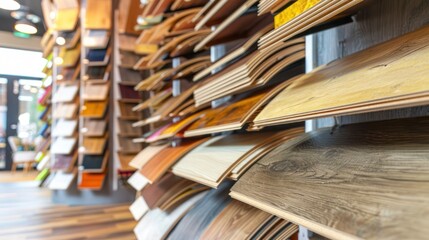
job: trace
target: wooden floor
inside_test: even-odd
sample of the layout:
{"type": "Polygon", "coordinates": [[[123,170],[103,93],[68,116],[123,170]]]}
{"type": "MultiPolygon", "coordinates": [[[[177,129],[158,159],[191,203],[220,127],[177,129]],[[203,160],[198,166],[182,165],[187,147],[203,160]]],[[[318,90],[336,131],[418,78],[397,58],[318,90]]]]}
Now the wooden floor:
{"type": "Polygon", "coordinates": [[[26,182],[16,183],[3,183],[0,183],[0,239],[12,239],[16,240],[25,239],[61,240],[70,239],[122,239],[120,240],[135,239],[133,229],[136,224],[128,209],[129,204],[104,206],[68,206],[51,204],[50,190],[37,188],[26,182]]]}

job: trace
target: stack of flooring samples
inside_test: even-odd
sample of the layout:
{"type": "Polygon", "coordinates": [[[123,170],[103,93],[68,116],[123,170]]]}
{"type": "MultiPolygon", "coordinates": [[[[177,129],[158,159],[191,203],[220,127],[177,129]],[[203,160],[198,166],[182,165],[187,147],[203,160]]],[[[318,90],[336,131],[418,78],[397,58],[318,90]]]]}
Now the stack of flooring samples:
{"type": "MultiPolygon", "coordinates": [[[[79,124],[78,113],[80,97],[80,63],[81,49],[80,28],[78,23],[80,8],[79,2],[74,0],[68,0],[66,1],[46,1],[42,4],[44,9],[44,14],[51,16],[55,13],[55,17],[52,21],[45,35],[42,40],[42,46],[45,46],[44,55],[46,56],[55,49],[57,54],[47,58],[53,63],[51,71],[46,73],[48,77],[44,82],[52,82],[51,86],[52,96],[52,106],[50,111],[52,115],[52,127],[51,140],[52,144],[50,148],[49,166],[51,174],[44,184],[51,189],[60,190],[64,190],[68,189],[75,179],[77,172],[76,166],[78,146],[78,134],[79,124]]],[[[45,157],[41,164],[46,161],[45,157]]]]}
{"type": "Polygon", "coordinates": [[[115,20],[114,36],[115,40],[114,53],[115,58],[114,73],[114,87],[113,85],[115,103],[114,114],[114,133],[115,135],[114,158],[119,165],[117,169],[120,175],[127,175],[133,172],[133,168],[129,166],[130,162],[142,148],[142,144],[133,142],[133,139],[142,136],[142,129],[138,128],[136,129],[132,127],[133,123],[140,120],[142,116],[142,112],[133,111],[133,109],[141,103],[143,98],[142,94],[134,90],[135,85],[141,80],[141,75],[139,71],[133,69],[134,64],[139,60],[140,56],[134,52],[135,48],[135,42],[140,32],[133,29],[136,24],[140,9],[138,0],[129,0],[120,2],[119,9],[115,13],[115,20]],[[130,74],[121,74],[121,72],[126,72],[130,74]]]}
{"type": "Polygon", "coordinates": [[[254,125],[259,127],[316,118],[320,117],[342,115],[423,105],[427,104],[429,99],[429,68],[425,60],[429,53],[429,27],[425,27],[416,31],[338,60],[296,79],[270,102],[254,120],[254,125]],[[407,48],[402,47],[405,41],[407,48]],[[349,88],[344,86],[354,86],[349,88]]]}
{"type": "Polygon", "coordinates": [[[334,239],[366,239],[397,238],[424,239],[429,232],[426,227],[429,222],[429,193],[423,190],[428,188],[428,176],[429,168],[427,163],[429,159],[428,146],[429,123],[427,118],[417,118],[345,125],[333,131],[329,129],[321,130],[304,136],[293,144],[286,142],[264,157],[240,178],[232,189],[231,196],[239,200],[304,226],[318,233],[334,239]]]}
{"type": "Polygon", "coordinates": [[[78,185],[79,189],[100,190],[103,186],[107,172],[108,162],[110,158],[109,144],[109,120],[110,112],[109,99],[111,95],[111,87],[110,76],[112,60],[111,58],[113,45],[110,40],[112,24],[112,10],[111,1],[103,0],[88,0],[85,4],[85,14],[80,18],[85,32],[82,36],[84,60],[81,67],[81,75],[85,77],[81,80],[81,104],[80,121],[83,127],[79,133],[79,170],[78,185]]]}

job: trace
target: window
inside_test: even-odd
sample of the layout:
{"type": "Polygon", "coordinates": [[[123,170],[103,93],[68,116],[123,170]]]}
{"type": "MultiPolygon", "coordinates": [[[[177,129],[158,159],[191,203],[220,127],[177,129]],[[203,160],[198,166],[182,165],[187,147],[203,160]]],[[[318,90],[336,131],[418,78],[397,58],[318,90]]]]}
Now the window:
{"type": "Polygon", "coordinates": [[[43,78],[46,76],[42,71],[48,60],[42,58],[42,54],[41,52],[22,50],[13,49],[5,48],[0,48],[0,74],[16,76],[43,78]]]}

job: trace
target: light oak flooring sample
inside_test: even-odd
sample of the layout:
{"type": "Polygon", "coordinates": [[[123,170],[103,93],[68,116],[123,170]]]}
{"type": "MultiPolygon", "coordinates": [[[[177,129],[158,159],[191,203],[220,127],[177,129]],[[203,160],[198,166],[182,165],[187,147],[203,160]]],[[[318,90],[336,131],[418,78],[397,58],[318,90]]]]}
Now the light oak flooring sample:
{"type": "Polygon", "coordinates": [[[291,145],[287,142],[268,154],[249,169],[232,188],[231,193],[232,197],[305,227],[317,233],[333,239],[424,239],[429,233],[427,226],[429,222],[429,148],[429,121],[426,117],[355,124],[342,126],[333,131],[327,129],[308,134],[308,139],[291,145]]]}
{"type": "Polygon", "coordinates": [[[271,214],[262,211],[256,208],[246,204],[233,200],[224,209],[212,223],[208,226],[206,230],[202,235],[201,239],[226,239],[230,240],[237,239],[246,239],[250,237],[252,232],[270,218],[271,218],[271,214]]]}
{"type": "Polygon", "coordinates": [[[137,237],[137,239],[142,240],[148,239],[155,240],[159,240],[163,239],[167,237],[169,233],[180,220],[194,205],[203,198],[206,193],[204,192],[193,197],[170,212],[165,212],[159,209],[155,209],[148,212],[140,221],[135,228],[134,231],[137,237]]]}
{"type": "Polygon", "coordinates": [[[250,150],[270,137],[273,133],[270,132],[266,133],[260,133],[236,134],[225,136],[215,137],[197,147],[178,161],[178,163],[174,165],[172,170],[174,174],[178,175],[211,187],[216,188],[220,183],[230,172],[233,166],[250,150]]]}
{"type": "Polygon", "coordinates": [[[165,144],[161,145],[152,145],[148,146],[145,148],[133,158],[129,165],[134,168],[139,169],[143,167],[148,161],[162,150],[167,147],[168,147],[168,144],[165,144]]]}
{"type": "Polygon", "coordinates": [[[106,132],[106,128],[107,122],[104,120],[84,119],[84,122],[82,130],[83,135],[87,137],[99,137],[104,136],[104,135],[106,132]]]}
{"type": "Polygon", "coordinates": [[[62,104],[57,104],[54,109],[53,112],[53,118],[57,119],[61,118],[70,119],[75,117],[77,113],[78,109],[78,105],[75,103],[64,103],[62,104]]]}
{"type": "Polygon", "coordinates": [[[85,100],[92,101],[100,101],[104,100],[108,97],[110,89],[110,85],[109,83],[106,83],[102,84],[85,84],[83,90],[82,98],[85,100]]]}
{"type": "Polygon", "coordinates": [[[105,149],[105,146],[107,142],[107,136],[103,137],[84,137],[82,142],[82,146],[84,149],[83,153],[85,154],[94,155],[99,155],[103,153],[105,149]]]}
{"type": "Polygon", "coordinates": [[[108,0],[86,0],[86,10],[85,23],[84,25],[86,29],[109,30],[110,30],[111,26],[112,10],[112,1],[108,0]]]}
{"type": "Polygon", "coordinates": [[[261,126],[328,116],[339,115],[421,105],[427,104],[429,95],[429,63],[425,60],[429,54],[429,26],[424,28],[343,58],[320,67],[314,71],[304,75],[296,80],[269,103],[255,119],[255,125],[261,126]]]}

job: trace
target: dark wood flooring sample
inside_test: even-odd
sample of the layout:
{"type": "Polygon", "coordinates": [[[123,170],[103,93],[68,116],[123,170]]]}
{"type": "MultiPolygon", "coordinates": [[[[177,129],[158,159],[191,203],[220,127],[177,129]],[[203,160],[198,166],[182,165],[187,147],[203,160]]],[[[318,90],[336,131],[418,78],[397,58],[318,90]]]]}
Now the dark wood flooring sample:
{"type": "Polygon", "coordinates": [[[217,189],[213,189],[209,191],[207,195],[203,198],[199,204],[195,206],[192,210],[187,213],[178,224],[170,235],[168,239],[173,240],[178,240],[199,239],[207,227],[218,215],[226,206],[231,200],[228,194],[231,186],[232,186],[231,182],[225,182],[217,189]]]}
{"type": "Polygon", "coordinates": [[[330,129],[318,131],[301,142],[291,146],[287,142],[264,157],[243,175],[232,189],[232,197],[299,224],[329,238],[342,239],[360,238],[365,239],[426,239],[429,233],[429,161],[429,121],[428,117],[355,124],[338,127],[332,134],[330,129]]]}

